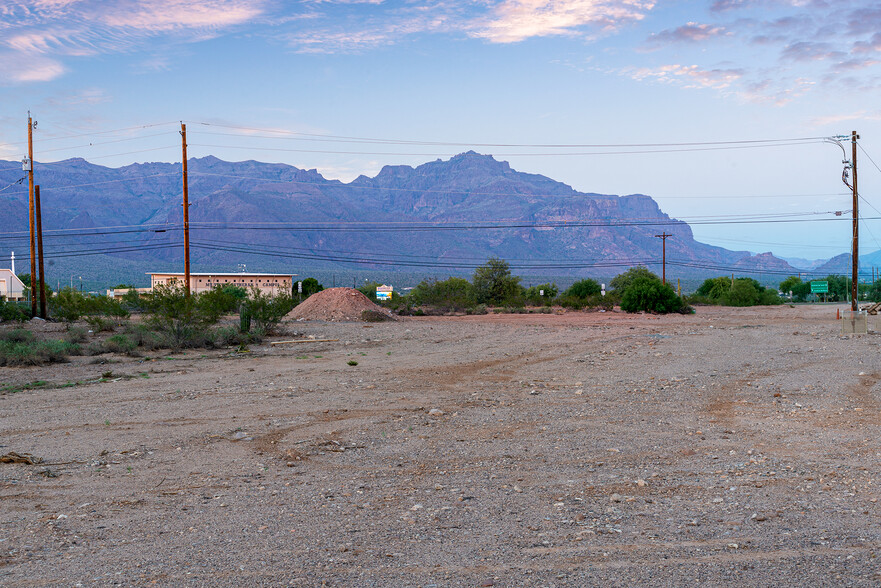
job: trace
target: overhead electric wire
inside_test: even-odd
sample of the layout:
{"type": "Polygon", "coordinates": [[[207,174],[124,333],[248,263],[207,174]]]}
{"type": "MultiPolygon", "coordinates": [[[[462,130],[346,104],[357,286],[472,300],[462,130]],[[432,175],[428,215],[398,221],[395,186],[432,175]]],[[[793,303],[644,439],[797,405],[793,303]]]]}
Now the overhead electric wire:
{"type": "MultiPolygon", "coordinates": [[[[633,194],[627,195],[619,195],[588,193],[582,193],[570,188],[571,192],[558,194],[544,193],[502,192],[486,192],[478,190],[451,190],[408,188],[398,188],[373,185],[355,185],[351,183],[344,183],[332,184],[333,180],[322,182],[311,182],[291,179],[269,178],[257,176],[246,176],[235,174],[227,174],[189,170],[187,174],[191,177],[198,176],[220,177],[258,182],[328,187],[334,189],[340,188],[394,192],[417,192],[421,194],[440,194],[506,196],[525,196],[541,198],[568,198],[584,196],[599,196],[605,198],[623,198],[642,195],[633,194]]],[[[799,194],[767,195],[747,194],[723,196],[653,196],[652,199],[699,199],[704,200],[713,199],[786,198],[808,198],[846,195],[841,193],[821,193],[817,194],[799,194]]]]}
{"type": "Polygon", "coordinates": [[[40,149],[41,154],[46,153],[91,147],[117,143],[129,141],[138,140],[168,135],[170,133],[166,132],[164,133],[154,133],[149,135],[133,137],[128,137],[106,141],[78,145],[66,147],[59,147],[51,149],[40,149]]]}
{"type": "MultiPolygon", "coordinates": [[[[40,137],[41,142],[57,141],[66,139],[97,135],[103,135],[134,130],[143,129],[172,124],[178,124],[179,121],[170,121],[168,122],[156,123],[101,131],[92,131],[84,133],[80,133],[53,137],[40,137]]],[[[0,146],[7,145],[13,146],[18,145],[27,145],[27,141],[19,142],[1,142],[0,146]]]]}
{"type": "MultiPolygon", "coordinates": [[[[572,152],[538,153],[494,153],[493,156],[508,157],[542,157],[620,155],[670,153],[743,149],[776,147],[781,146],[804,145],[812,143],[780,143],[776,144],[734,145],[681,148],[628,150],[620,151],[572,152]]],[[[441,157],[447,156],[451,157],[458,154],[446,152],[441,153],[435,152],[428,153],[398,152],[342,151],[286,148],[274,147],[258,147],[243,145],[225,145],[188,143],[188,147],[204,147],[218,149],[245,149],[253,151],[271,151],[301,153],[312,153],[346,155],[400,156],[441,157]]],[[[822,143],[822,141],[814,141],[814,143],[822,143]]]]}
{"type": "Polygon", "coordinates": [[[93,249],[88,249],[69,251],[47,251],[44,255],[45,258],[55,258],[78,257],[119,253],[136,252],[149,250],[164,249],[183,246],[182,242],[178,243],[174,243],[147,245],[133,245],[128,247],[93,249]]]}
{"type": "Polygon", "coordinates": [[[630,148],[726,145],[776,143],[805,142],[822,141],[828,138],[823,136],[774,139],[684,142],[599,144],[543,144],[507,143],[452,142],[384,139],[300,132],[283,129],[267,129],[196,121],[192,124],[279,134],[351,140],[353,142],[372,142],[388,144],[405,144],[431,146],[484,147],[553,148],[630,148]]]}

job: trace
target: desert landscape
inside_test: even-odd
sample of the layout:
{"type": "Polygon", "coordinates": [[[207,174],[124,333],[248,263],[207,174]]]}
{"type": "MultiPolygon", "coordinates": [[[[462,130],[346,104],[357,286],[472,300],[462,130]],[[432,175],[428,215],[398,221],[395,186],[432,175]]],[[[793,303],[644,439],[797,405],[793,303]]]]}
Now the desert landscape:
{"type": "MultiPolygon", "coordinates": [[[[695,315],[655,315],[606,312],[401,318],[379,323],[287,320],[282,335],[249,347],[126,356],[73,357],[68,364],[0,370],[0,530],[0,584],[7,586],[476,586],[875,586],[881,583],[878,470],[881,463],[878,335],[841,336],[834,305],[747,308],[699,307],[695,315]]],[[[65,327],[49,322],[40,327],[46,334],[65,327]]]]}

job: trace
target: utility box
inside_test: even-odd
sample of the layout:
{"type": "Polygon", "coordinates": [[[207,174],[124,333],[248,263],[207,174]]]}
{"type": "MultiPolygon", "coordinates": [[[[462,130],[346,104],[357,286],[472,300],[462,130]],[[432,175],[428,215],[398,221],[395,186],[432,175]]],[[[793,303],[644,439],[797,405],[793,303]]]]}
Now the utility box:
{"type": "Polygon", "coordinates": [[[868,313],[865,311],[850,311],[843,313],[841,320],[841,334],[867,334],[868,330],[868,313]]]}

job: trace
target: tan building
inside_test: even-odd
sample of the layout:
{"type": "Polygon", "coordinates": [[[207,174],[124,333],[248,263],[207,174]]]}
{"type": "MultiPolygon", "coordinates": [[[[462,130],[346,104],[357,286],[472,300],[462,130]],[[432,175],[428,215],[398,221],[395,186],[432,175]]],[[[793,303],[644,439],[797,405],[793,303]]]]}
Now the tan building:
{"type": "MultiPolygon", "coordinates": [[[[240,273],[190,273],[190,290],[193,294],[210,290],[216,286],[231,285],[247,289],[256,288],[264,294],[275,295],[283,293],[292,294],[292,275],[240,273]]],[[[184,280],[184,273],[148,273],[151,277],[151,288],[155,288],[160,285],[168,285],[175,284],[183,286],[184,280]]]]}
{"type": "Polygon", "coordinates": [[[0,269],[0,296],[8,300],[23,300],[25,286],[12,270],[8,269],[0,269]]]}
{"type": "Polygon", "coordinates": [[[106,289],[106,297],[113,298],[118,300],[123,298],[129,291],[134,290],[138,293],[139,296],[151,293],[153,288],[128,288],[106,289]]]}

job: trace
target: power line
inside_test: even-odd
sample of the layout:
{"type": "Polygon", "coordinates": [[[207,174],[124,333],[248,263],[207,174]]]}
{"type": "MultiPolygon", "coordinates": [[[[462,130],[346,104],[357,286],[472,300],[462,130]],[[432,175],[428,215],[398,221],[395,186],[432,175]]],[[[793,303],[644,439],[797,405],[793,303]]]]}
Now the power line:
{"type": "MultiPolygon", "coordinates": [[[[657,149],[621,150],[615,151],[577,152],[536,153],[495,153],[494,156],[505,157],[542,157],[620,155],[670,153],[676,153],[776,147],[783,146],[805,145],[824,142],[819,140],[814,142],[715,146],[657,149]]],[[[283,148],[277,147],[260,147],[241,145],[225,145],[190,143],[190,147],[198,147],[220,149],[244,149],[252,151],[270,151],[300,153],[311,153],[345,155],[398,156],[443,157],[452,157],[459,154],[446,152],[441,153],[435,152],[426,153],[416,152],[345,151],[283,148]]]]}
{"type": "Polygon", "coordinates": [[[741,140],[690,142],[634,143],[604,144],[542,144],[508,143],[450,142],[371,138],[300,132],[283,129],[270,129],[202,122],[194,122],[199,125],[269,133],[280,135],[288,135],[343,140],[354,142],[364,142],[405,145],[436,146],[530,148],[633,148],[730,145],[814,142],[824,140],[828,137],[802,137],[775,139],[741,140]]]}

